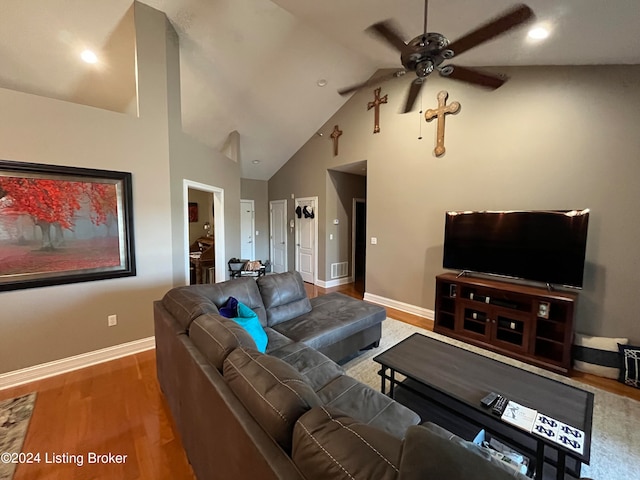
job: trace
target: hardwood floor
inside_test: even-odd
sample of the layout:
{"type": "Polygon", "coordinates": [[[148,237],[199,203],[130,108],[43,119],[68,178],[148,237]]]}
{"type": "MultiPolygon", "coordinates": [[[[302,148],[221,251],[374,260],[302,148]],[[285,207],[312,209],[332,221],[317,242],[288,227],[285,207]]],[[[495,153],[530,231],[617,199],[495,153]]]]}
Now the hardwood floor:
{"type": "MultiPolygon", "coordinates": [[[[41,464],[19,465],[13,480],[90,480],[94,479],[145,480],[183,479],[190,480],[195,478],[176,432],[166,403],[158,385],[155,372],[155,352],[151,350],[28,384],[0,391],[0,401],[37,390],[38,396],[22,452],[40,453],[41,464]],[[87,464],[89,451],[100,454],[127,455],[123,463],[87,464]],[[45,463],[46,457],[65,460],[65,454],[70,463],[45,463]],[[79,467],[74,456],[82,456],[83,464],[79,467]]],[[[640,390],[625,386],[616,381],[585,374],[577,374],[572,377],[587,384],[640,401],[640,390]]],[[[324,289],[306,284],[309,297],[338,290],[359,299],[363,296],[363,286],[351,284],[330,289],[324,289]]],[[[387,308],[390,317],[427,329],[433,329],[433,322],[404,312],[387,308]]]]}
{"type": "Polygon", "coordinates": [[[126,480],[159,479],[193,480],[194,476],[179,439],[176,435],[168,408],[160,391],[155,372],[155,350],[144,352],[28,384],[0,391],[0,399],[7,399],[34,391],[39,393],[22,452],[40,453],[40,463],[18,465],[13,480],[66,480],[119,479],[126,480]],[[127,456],[122,463],[113,463],[88,464],[89,452],[127,456]],[[70,462],[52,464],[45,461],[57,458],[70,462]]]}

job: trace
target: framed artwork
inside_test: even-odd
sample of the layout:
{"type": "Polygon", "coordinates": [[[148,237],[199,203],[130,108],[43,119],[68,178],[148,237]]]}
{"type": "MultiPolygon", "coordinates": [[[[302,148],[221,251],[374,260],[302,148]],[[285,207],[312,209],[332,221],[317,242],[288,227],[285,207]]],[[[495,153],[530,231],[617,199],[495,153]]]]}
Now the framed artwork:
{"type": "Polygon", "coordinates": [[[544,302],[540,301],[538,305],[538,311],[537,316],[544,319],[548,319],[549,317],[550,305],[548,302],[544,302]]]}
{"type": "Polygon", "coordinates": [[[0,160],[0,275],[0,291],[5,291],[130,276],[136,275],[134,247],[131,173],[0,160]]]}
{"type": "Polygon", "coordinates": [[[189,222],[191,223],[198,222],[198,203],[194,202],[189,202],[188,205],[188,210],[189,222]]]}

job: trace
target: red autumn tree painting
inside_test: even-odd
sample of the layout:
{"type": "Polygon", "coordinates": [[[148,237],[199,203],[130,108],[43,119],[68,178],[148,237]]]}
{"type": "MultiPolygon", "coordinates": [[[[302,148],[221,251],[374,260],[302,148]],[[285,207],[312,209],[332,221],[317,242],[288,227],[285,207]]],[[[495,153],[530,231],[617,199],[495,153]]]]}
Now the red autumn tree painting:
{"type": "Polygon", "coordinates": [[[0,257],[2,261],[0,271],[1,275],[102,268],[120,265],[120,257],[117,230],[118,201],[116,185],[112,183],[73,181],[50,178],[38,178],[14,176],[0,176],[0,257]]]}

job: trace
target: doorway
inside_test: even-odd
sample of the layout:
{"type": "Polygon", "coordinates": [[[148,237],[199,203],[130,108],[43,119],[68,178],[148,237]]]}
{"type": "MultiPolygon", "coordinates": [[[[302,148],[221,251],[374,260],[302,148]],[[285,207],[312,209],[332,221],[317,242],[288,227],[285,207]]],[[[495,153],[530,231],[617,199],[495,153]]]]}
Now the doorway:
{"type": "Polygon", "coordinates": [[[296,226],[296,246],[295,250],[296,268],[304,281],[315,285],[317,280],[318,238],[318,214],[317,209],[318,197],[295,198],[296,226]]]}
{"type": "Polygon", "coordinates": [[[287,212],[287,199],[283,200],[270,201],[270,253],[273,273],[282,273],[288,271],[288,263],[287,222],[286,218],[287,212]]]}
{"type": "Polygon", "coordinates": [[[246,200],[240,199],[240,205],[241,213],[240,217],[241,231],[241,259],[255,260],[255,245],[254,241],[255,223],[255,207],[254,200],[246,200]]]}
{"type": "Polygon", "coordinates": [[[353,270],[353,275],[355,286],[358,291],[364,291],[366,272],[366,200],[362,198],[353,198],[352,221],[352,248],[353,270]]]}
{"type": "MultiPolygon", "coordinates": [[[[206,192],[208,200],[203,208],[202,215],[206,218],[210,217],[213,221],[209,221],[214,245],[214,276],[215,282],[221,282],[226,280],[224,213],[224,190],[220,188],[184,179],[183,184],[183,249],[185,284],[190,284],[190,270],[192,263],[190,259],[190,238],[189,233],[190,229],[189,204],[189,190],[202,192],[206,192]]],[[[202,234],[207,235],[209,229],[203,229],[202,234]]],[[[198,218],[200,215],[200,206],[198,206],[198,218]]]]}

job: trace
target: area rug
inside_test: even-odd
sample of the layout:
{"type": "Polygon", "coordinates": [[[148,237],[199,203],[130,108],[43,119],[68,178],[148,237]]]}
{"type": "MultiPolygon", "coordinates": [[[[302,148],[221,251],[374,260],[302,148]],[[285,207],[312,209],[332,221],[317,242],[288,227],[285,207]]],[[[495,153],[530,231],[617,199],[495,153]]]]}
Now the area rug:
{"type": "Polygon", "coordinates": [[[590,465],[583,465],[581,473],[583,477],[588,477],[599,480],[610,480],[640,478],[640,412],[640,402],[605,391],[531,365],[452,339],[448,337],[395,320],[388,318],[383,323],[381,343],[379,347],[368,351],[343,365],[349,375],[374,388],[380,389],[379,365],[370,359],[416,332],[524,369],[594,393],[594,406],[590,465]]]}
{"type": "Polygon", "coordinates": [[[36,393],[31,393],[23,396],[7,400],[0,401],[0,454],[4,454],[1,462],[0,460],[0,480],[12,480],[17,463],[7,462],[5,457],[7,454],[20,453],[32,414],[36,397],[36,393]]]}

